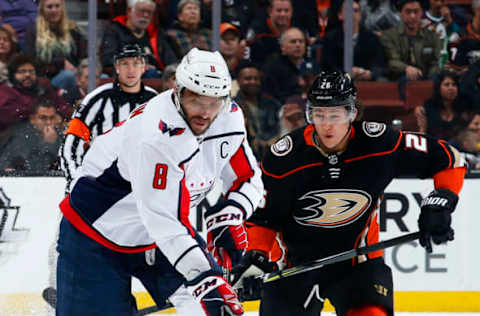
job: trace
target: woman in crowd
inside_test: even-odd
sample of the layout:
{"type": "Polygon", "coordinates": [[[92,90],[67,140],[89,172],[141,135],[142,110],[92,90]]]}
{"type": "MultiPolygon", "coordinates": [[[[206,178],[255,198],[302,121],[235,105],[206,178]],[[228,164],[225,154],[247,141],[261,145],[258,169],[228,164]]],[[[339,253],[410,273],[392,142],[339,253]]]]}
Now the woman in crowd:
{"type": "Polygon", "coordinates": [[[25,53],[29,55],[37,58],[40,63],[40,75],[46,76],[50,79],[53,86],[64,89],[75,83],[74,71],[81,59],[87,57],[87,42],[74,21],[70,20],[67,16],[65,4],[65,0],[40,0],[38,10],[38,15],[35,24],[31,25],[27,31],[25,45],[25,53]]]}
{"type": "Polygon", "coordinates": [[[416,108],[415,112],[420,132],[427,133],[438,138],[442,138],[448,140],[454,136],[458,126],[460,125],[460,120],[465,111],[465,107],[462,101],[459,97],[459,93],[458,89],[459,85],[457,76],[451,73],[444,72],[440,74],[434,83],[434,89],[432,97],[426,101],[423,107],[416,108]]]}
{"type": "Polygon", "coordinates": [[[9,29],[5,26],[4,25],[0,26],[0,62],[6,64],[9,58],[18,51],[17,43],[16,39],[9,29]]]}

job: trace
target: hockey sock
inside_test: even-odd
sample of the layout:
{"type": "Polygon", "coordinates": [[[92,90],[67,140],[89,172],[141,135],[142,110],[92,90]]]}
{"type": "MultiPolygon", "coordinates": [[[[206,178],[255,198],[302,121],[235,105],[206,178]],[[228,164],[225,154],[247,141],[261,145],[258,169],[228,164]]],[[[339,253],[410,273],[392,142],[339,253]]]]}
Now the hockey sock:
{"type": "Polygon", "coordinates": [[[381,306],[375,305],[367,305],[365,306],[352,308],[347,312],[347,316],[388,316],[388,314],[385,308],[381,306]]]}

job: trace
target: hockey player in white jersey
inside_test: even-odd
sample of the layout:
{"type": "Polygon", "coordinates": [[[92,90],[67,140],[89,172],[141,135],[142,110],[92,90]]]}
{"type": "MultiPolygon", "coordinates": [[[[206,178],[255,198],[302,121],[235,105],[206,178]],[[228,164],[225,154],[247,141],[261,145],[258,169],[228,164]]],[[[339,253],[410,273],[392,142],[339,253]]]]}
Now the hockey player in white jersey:
{"type": "Polygon", "coordinates": [[[207,232],[212,236],[213,248],[221,247],[234,259],[248,246],[242,221],[251,215],[261,199],[263,188],[257,163],[247,142],[243,115],[240,108],[229,100],[231,80],[226,63],[218,52],[213,53],[193,48],[183,59],[176,71],[176,87],[161,94],[136,109],[123,124],[96,138],[85,157],[78,176],[74,181],[71,193],[59,204],[64,217],[61,223],[58,245],[59,256],[57,272],[57,316],[75,315],[130,316],[136,312],[136,302],[131,293],[131,276],[138,278],[158,305],[163,304],[168,297],[185,286],[202,308],[201,314],[177,310],[181,316],[206,315],[243,315],[243,309],[234,291],[222,275],[221,270],[208,253],[204,242],[189,222],[188,214],[220,180],[223,186],[224,198],[206,213],[207,232]],[[144,252],[155,248],[151,259],[146,262],[144,252]]]}

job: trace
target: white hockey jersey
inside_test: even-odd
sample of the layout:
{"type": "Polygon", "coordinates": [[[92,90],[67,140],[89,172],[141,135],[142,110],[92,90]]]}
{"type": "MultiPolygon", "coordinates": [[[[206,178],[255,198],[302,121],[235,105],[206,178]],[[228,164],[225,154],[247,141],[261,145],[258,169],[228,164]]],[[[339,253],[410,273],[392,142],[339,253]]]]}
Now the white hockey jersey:
{"type": "Polygon", "coordinates": [[[224,112],[220,113],[203,135],[195,136],[175,107],[172,97],[173,90],[168,90],[133,111],[125,122],[95,139],[85,157],[78,176],[74,181],[72,192],[60,205],[63,214],[76,228],[104,246],[119,252],[140,252],[158,246],[171,263],[184,275],[194,268],[202,271],[210,265],[193,237],[194,231],[188,217],[190,208],[195,207],[213,187],[216,181],[221,179],[226,197],[239,203],[248,217],[256,208],[263,194],[261,172],[247,142],[243,115],[239,106],[233,104],[224,112]]]}

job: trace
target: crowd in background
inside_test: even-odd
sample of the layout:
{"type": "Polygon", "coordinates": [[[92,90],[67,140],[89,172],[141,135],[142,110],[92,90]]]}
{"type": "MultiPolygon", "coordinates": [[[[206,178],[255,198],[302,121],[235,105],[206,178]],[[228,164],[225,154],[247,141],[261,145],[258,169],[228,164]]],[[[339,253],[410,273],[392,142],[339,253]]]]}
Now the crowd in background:
{"type": "MultiPolygon", "coordinates": [[[[472,169],[480,169],[480,0],[473,0],[470,6],[448,3],[444,0],[353,0],[353,66],[351,74],[355,81],[390,81],[398,83],[400,96],[405,97],[405,83],[414,80],[430,80],[434,82],[432,94],[425,104],[414,109],[418,130],[447,140],[465,153],[472,169]]],[[[305,124],[304,113],[308,88],[321,69],[343,69],[345,6],[343,0],[222,0],[222,23],[220,27],[220,51],[227,63],[233,79],[232,98],[242,107],[246,120],[248,137],[258,159],[268,146],[281,135],[305,124]]],[[[87,35],[68,14],[65,0],[0,0],[0,172],[7,173],[22,170],[41,174],[58,168],[58,151],[73,111],[88,93],[87,35]]],[[[126,43],[137,43],[146,55],[147,69],[142,77],[160,92],[173,87],[176,65],[191,47],[211,50],[212,0],[117,0],[115,6],[122,9],[104,24],[98,50],[97,77],[99,81],[114,78],[113,56],[126,43]]]]}

